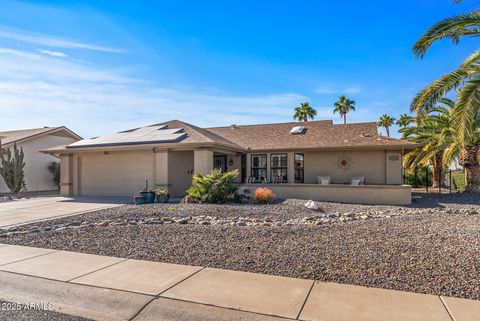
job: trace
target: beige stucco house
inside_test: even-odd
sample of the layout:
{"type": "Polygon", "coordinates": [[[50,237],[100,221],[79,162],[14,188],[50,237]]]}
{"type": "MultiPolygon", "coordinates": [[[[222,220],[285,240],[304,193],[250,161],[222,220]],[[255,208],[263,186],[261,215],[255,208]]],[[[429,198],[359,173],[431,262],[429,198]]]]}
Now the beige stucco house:
{"type": "Polygon", "coordinates": [[[238,169],[241,173],[238,179],[242,189],[248,188],[252,190],[259,186],[269,186],[280,199],[290,197],[319,200],[380,204],[409,204],[411,200],[411,188],[402,184],[402,156],[417,146],[411,142],[380,136],[375,123],[334,124],[330,121],[313,121],[306,123],[293,122],[289,123],[202,128],[177,120],[84,140],[62,147],[50,149],[44,152],[59,156],[61,160],[61,194],[69,195],[131,196],[143,189],[147,179],[150,186],[162,186],[168,189],[172,196],[182,197],[190,185],[193,172],[206,174],[216,167],[226,170],[238,169]]]}
{"type": "MultiPolygon", "coordinates": [[[[0,151],[10,148],[13,149],[15,142],[18,148],[23,148],[25,165],[24,169],[26,188],[27,191],[44,191],[57,190],[58,188],[53,181],[52,173],[48,170],[48,166],[53,162],[58,162],[58,158],[41,152],[40,151],[51,147],[74,143],[82,138],[65,127],[45,127],[43,128],[38,128],[21,130],[7,131],[0,132],[0,151]]],[[[0,193],[8,193],[9,191],[2,177],[0,177],[0,193]]]]}

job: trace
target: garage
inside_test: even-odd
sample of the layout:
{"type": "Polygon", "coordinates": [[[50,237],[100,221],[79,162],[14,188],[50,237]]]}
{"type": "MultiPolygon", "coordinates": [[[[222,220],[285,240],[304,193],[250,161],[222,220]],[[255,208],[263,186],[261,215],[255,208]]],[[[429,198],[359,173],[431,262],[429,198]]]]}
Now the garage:
{"type": "Polygon", "coordinates": [[[94,153],[84,154],[78,157],[78,168],[79,194],[87,196],[131,196],[136,195],[145,188],[146,179],[150,185],[154,185],[154,154],[150,151],[136,151],[134,152],[116,152],[94,153]]]}

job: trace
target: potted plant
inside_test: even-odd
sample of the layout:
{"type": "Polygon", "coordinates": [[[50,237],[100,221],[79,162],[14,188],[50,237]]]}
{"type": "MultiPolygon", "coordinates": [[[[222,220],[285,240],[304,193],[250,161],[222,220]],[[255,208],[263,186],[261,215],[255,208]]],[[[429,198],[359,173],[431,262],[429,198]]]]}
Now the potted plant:
{"type": "Polygon", "coordinates": [[[168,190],[160,189],[158,188],[154,190],[154,191],[156,198],[156,202],[161,203],[168,203],[170,195],[169,194],[168,190]]]}
{"type": "Polygon", "coordinates": [[[145,198],[145,203],[153,203],[155,200],[155,193],[148,188],[148,180],[146,180],[146,184],[144,190],[140,191],[139,195],[145,198]]]}

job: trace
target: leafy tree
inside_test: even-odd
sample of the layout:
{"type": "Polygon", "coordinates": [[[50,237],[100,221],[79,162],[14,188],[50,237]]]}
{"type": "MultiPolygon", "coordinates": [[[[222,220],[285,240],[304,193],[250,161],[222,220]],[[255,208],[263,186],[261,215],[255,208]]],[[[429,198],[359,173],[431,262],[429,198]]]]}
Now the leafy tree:
{"type": "Polygon", "coordinates": [[[386,132],[388,137],[390,137],[390,130],[389,132],[390,127],[394,124],[395,120],[396,119],[386,114],[383,114],[377,124],[378,124],[378,126],[385,128],[386,132]]]}
{"type": "Polygon", "coordinates": [[[400,127],[407,128],[414,120],[414,118],[406,114],[402,114],[398,120],[396,121],[396,125],[398,125],[400,127]]]}
{"type": "MultiPolygon", "coordinates": [[[[437,102],[448,94],[453,91],[457,93],[455,106],[453,112],[454,129],[457,133],[456,137],[457,143],[461,148],[459,155],[459,164],[464,167],[466,175],[466,191],[480,191],[480,165],[479,161],[480,139],[479,121],[480,115],[480,49],[470,56],[455,70],[440,77],[417,94],[411,103],[411,110],[418,114],[427,112],[434,107],[437,102]]],[[[443,20],[428,29],[412,47],[416,57],[423,58],[431,45],[440,40],[447,39],[451,40],[455,45],[464,37],[478,37],[480,33],[480,11],[476,10],[472,12],[453,16],[443,20]]],[[[456,3],[462,2],[457,0],[456,3]]]]}
{"type": "Polygon", "coordinates": [[[224,173],[219,169],[213,169],[208,175],[194,174],[193,177],[192,186],[187,190],[187,194],[203,203],[224,203],[235,194],[238,189],[238,186],[235,181],[239,174],[239,170],[235,170],[224,173]]]}
{"type": "Polygon", "coordinates": [[[313,119],[317,115],[317,111],[312,107],[310,106],[309,102],[303,102],[299,106],[295,108],[294,119],[301,121],[307,122],[308,118],[313,119]]]}
{"type": "Polygon", "coordinates": [[[355,106],[356,102],[353,100],[348,99],[345,95],[343,95],[339,97],[339,99],[334,104],[334,108],[333,112],[335,113],[339,113],[342,119],[343,117],[344,121],[344,124],[346,124],[346,118],[347,114],[351,111],[355,111],[355,106]]]}
{"type": "Polygon", "coordinates": [[[4,179],[5,183],[10,190],[12,194],[16,195],[23,189],[25,188],[24,171],[24,153],[22,147],[19,151],[15,142],[13,148],[13,157],[10,147],[3,153],[0,153],[1,159],[0,176],[4,179]]]}

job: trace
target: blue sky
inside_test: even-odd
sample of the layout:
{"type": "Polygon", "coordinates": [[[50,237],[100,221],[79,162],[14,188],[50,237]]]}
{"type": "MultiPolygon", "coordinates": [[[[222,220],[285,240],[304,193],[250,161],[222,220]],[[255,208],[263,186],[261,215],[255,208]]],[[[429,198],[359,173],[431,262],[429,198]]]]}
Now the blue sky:
{"type": "Polygon", "coordinates": [[[309,101],[319,112],[318,118],[340,122],[340,116],[332,114],[332,107],[338,96],[344,94],[357,101],[357,111],[348,115],[350,122],[376,121],[383,112],[395,116],[407,112],[412,96],[433,79],[454,68],[477,47],[474,39],[466,40],[456,47],[447,42],[435,45],[424,60],[416,59],[411,52],[412,43],[432,24],[445,17],[475,9],[475,0],[466,0],[459,6],[448,0],[360,1],[163,1],[48,1],[24,2],[0,0],[0,130],[47,126],[66,125],[81,135],[87,137],[173,119],[179,119],[202,126],[292,121],[292,109],[302,101],[309,101]]]}

